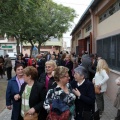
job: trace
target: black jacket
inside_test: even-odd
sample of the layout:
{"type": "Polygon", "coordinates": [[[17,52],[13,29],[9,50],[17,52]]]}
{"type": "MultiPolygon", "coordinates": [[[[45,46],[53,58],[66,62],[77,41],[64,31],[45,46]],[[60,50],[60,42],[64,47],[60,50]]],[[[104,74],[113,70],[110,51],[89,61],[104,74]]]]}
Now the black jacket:
{"type": "MultiPolygon", "coordinates": [[[[39,82],[44,84],[45,87],[46,77],[47,74],[46,73],[42,73],[40,76],[39,81],[38,79],[39,82]]],[[[48,89],[49,91],[50,87],[51,89],[54,82],[54,77],[51,77],[48,84],[48,89]]]]}
{"type": "MultiPolygon", "coordinates": [[[[35,82],[32,87],[32,88],[29,99],[29,105],[31,109],[33,107],[38,114],[39,112],[39,120],[45,120],[46,118],[46,112],[43,107],[43,104],[46,96],[46,92],[45,88],[43,84],[38,82],[35,82]]],[[[21,88],[20,94],[22,97],[23,90],[24,92],[25,86],[28,84],[24,83],[21,88]]]]}
{"type": "Polygon", "coordinates": [[[90,73],[95,74],[95,70],[93,69],[92,68],[92,62],[90,58],[91,57],[86,57],[88,56],[82,58],[82,66],[86,69],[87,73],[87,77],[89,80],[90,76],[90,73]]]}
{"type": "Polygon", "coordinates": [[[95,101],[95,96],[94,85],[89,80],[85,80],[83,84],[79,86],[78,86],[76,81],[74,79],[71,83],[71,85],[73,89],[77,88],[80,92],[81,94],[80,98],[76,97],[75,104],[75,106],[76,114],[80,113],[79,114],[82,118],[82,112],[85,111],[89,111],[93,110],[94,105],[95,101]]]}
{"type": "Polygon", "coordinates": [[[41,59],[37,61],[37,65],[40,67],[37,68],[39,76],[43,73],[45,72],[45,59],[41,59]]]}
{"type": "Polygon", "coordinates": [[[68,72],[70,77],[70,81],[74,80],[73,79],[72,73],[73,67],[73,63],[74,62],[70,61],[66,64],[66,62],[64,66],[68,68],[70,70],[68,72]]]}

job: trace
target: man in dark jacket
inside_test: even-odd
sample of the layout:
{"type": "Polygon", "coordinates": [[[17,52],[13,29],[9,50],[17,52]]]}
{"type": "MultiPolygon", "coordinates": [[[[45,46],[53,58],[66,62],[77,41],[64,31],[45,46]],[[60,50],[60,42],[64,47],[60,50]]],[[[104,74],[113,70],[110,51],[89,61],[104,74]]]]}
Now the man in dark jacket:
{"type": "Polygon", "coordinates": [[[37,65],[36,65],[38,72],[38,76],[39,78],[41,74],[45,72],[45,61],[42,57],[42,54],[39,54],[38,57],[37,65]]]}
{"type": "Polygon", "coordinates": [[[46,55],[45,59],[47,60],[45,61],[49,61],[51,59],[51,55],[49,51],[46,55]]]}
{"type": "Polygon", "coordinates": [[[95,74],[95,70],[92,69],[92,62],[90,57],[88,56],[90,55],[83,55],[81,59],[81,65],[86,69],[87,75],[87,79],[90,79],[90,73],[95,74]]]}
{"type": "Polygon", "coordinates": [[[12,63],[10,57],[9,59],[9,55],[6,55],[6,57],[4,65],[6,69],[7,73],[7,77],[9,81],[12,77],[12,72],[11,74],[12,70],[12,63]]]}

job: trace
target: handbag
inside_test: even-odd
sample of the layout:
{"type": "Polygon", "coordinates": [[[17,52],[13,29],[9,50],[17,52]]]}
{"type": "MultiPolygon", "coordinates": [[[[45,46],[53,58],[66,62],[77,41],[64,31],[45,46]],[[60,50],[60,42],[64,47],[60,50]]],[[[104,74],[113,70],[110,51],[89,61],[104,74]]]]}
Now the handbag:
{"type": "Polygon", "coordinates": [[[92,119],[95,120],[100,120],[99,111],[100,110],[98,110],[94,112],[92,116],[92,119]]]}
{"type": "MultiPolygon", "coordinates": [[[[46,119],[47,120],[69,120],[70,116],[70,112],[69,107],[67,104],[67,102],[66,104],[63,100],[59,99],[54,99],[53,98],[52,103],[50,106],[50,110],[48,115],[46,119]]],[[[54,92],[54,96],[55,94],[55,89],[53,90],[54,92]]]]}
{"type": "Polygon", "coordinates": [[[86,120],[93,120],[91,119],[92,117],[92,111],[83,111],[82,114],[83,119],[86,120]]]}
{"type": "Polygon", "coordinates": [[[25,105],[25,91],[24,93],[24,116],[23,120],[38,120],[38,113],[35,113],[31,115],[27,113],[25,113],[26,108],[25,105]]]}
{"type": "Polygon", "coordinates": [[[93,114],[92,111],[83,111],[82,115],[84,120],[100,120],[99,111],[98,109],[97,112],[96,110],[93,114]]]}
{"type": "Polygon", "coordinates": [[[50,111],[46,119],[47,120],[69,120],[70,115],[70,111],[68,110],[65,111],[61,114],[60,115],[55,112],[50,110],[50,111]]]}
{"type": "Polygon", "coordinates": [[[25,113],[24,118],[24,120],[38,120],[38,115],[39,114],[35,113],[31,115],[30,115],[27,113],[25,113]]]}
{"type": "Polygon", "coordinates": [[[101,92],[100,93],[101,88],[98,86],[94,85],[95,90],[95,94],[100,94],[101,92]]]}

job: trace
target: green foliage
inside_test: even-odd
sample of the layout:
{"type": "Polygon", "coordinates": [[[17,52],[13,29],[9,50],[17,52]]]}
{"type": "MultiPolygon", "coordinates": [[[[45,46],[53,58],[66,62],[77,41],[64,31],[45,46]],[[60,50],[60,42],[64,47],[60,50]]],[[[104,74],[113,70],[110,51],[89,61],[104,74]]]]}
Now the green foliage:
{"type": "Polygon", "coordinates": [[[51,38],[52,36],[60,38],[62,35],[62,34],[66,32],[71,25],[71,23],[76,15],[74,10],[68,7],[62,6],[64,5],[59,5],[55,3],[51,0],[1,0],[0,3],[0,34],[5,34],[5,32],[8,36],[12,36],[16,37],[16,39],[21,41],[24,42],[30,42],[32,46],[37,42],[39,45],[40,48],[41,44],[45,42],[51,38]]]}

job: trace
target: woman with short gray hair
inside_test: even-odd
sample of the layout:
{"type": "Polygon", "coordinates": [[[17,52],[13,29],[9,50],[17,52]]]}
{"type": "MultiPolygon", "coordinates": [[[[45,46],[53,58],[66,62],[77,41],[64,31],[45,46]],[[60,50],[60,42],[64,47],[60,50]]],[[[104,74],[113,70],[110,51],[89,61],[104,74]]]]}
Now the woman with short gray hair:
{"type": "Polygon", "coordinates": [[[94,87],[92,83],[93,82],[91,82],[85,78],[87,78],[87,73],[86,69],[82,66],[80,66],[74,69],[74,73],[75,71],[74,76],[75,80],[71,82],[71,85],[73,89],[74,94],[77,96],[75,102],[75,109],[76,115],[75,120],[83,120],[84,118],[83,113],[85,112],[83,111],[91,112],[91,116],[92,114],[91,110],[92,112],[93,110],[93,109],[95,101],[95,96],[94,87]]]}

